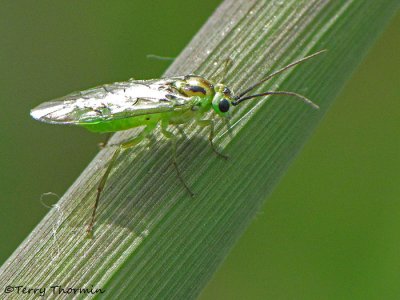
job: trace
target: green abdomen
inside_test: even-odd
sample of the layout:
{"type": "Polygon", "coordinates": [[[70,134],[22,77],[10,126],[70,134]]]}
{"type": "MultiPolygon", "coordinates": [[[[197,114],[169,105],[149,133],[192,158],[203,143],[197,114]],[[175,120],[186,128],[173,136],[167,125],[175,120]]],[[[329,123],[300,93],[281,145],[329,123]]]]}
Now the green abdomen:
{"type": "Polygon", "coordinates": [[[103,121],[98,123],[81,124],[79,125],[93,132],[114,132],[128,129],[141,126],[145,126],[149,123],[157,122],[161,119],[165,118],[167,113],[161,113],[159,114],[151,114],[126,118],[119,119],[107,121],[103,121]]]}
{"type": "Polygon", "coordinates": [[[103,121],[96,123],[83,123],[79,125],[93,132],[113,132],[130,129],[131,128],[148,125],[149,123],[153,124],[158,122],[162,120],[170,124],[182,124],[194,119],[196,115],[200,116],[204,114],[203,110],[194,111],[192,110],[187,110],[182,112],[180,111],[157,113],[149,114],[107,121],[103,121]]]}

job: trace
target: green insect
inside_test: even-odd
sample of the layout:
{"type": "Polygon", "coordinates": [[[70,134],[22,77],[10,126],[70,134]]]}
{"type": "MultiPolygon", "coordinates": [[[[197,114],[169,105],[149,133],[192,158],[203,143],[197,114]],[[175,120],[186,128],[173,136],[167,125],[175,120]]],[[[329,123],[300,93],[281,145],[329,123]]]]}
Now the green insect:
{"type": "Polygon", "coordinates": [[[315,108],[319,107],[310,100],[298,93],[283,91],[269,91],[257,94],[247,95],[253,90],[269,79],[296,65],[316,56],[326,50],[322,50],[292,63],[272,73],[242,92],[235,94],[224,84],[211,82],[203,77],[195,75],[149,80],[132,80],[104,85],[87,90],[70,94],[61,98],[44,103],[31,110],[31,116],[35,119],[46,123],[74,125],[81,126],[93,132],[105,133],[115,132],[141,126],[145,127],[137,137],[118,145],[98,186],[96,198],[90,222],[86,232],[91,233],[95,221],[96,211],[102,190],[105,186],[109,174],[121,150],[133,147],[139,143],[151,133],[159,123],[163,136],[172,141],[173,153],[173,164],[179,178],[188,192],[193,196],[192,192],[184,181],[177,166],[176,157],[176,137],[174,133],[168,130],[168,126],[188,123],[193,120],[200,126],[210,128],[209,141],[214,152],[221,157],[226,158],[223,154],[219,153],[213,144],[214,130],[214,119],[204,119],[205,114],[211,110],[217,115],[223,118],[229,118],[234,107],[245,100],[270,95],[280,95],[295,96],[315,108]]]}

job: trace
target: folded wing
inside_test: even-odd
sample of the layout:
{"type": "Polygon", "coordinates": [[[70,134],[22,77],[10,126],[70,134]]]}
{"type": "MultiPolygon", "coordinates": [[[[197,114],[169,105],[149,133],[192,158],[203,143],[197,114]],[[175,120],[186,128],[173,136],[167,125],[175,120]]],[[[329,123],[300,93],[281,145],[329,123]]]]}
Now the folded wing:
{"type": "Polygon", "coordinates": [[[170,79],[148,80],[138,81],[132,80],[125,82],[118,82],[97,87],[84,91],[73,93],[55,100],[43,103],[35,108],[31,110],[31,116],[40,121],[48,123],[67,124],[94,124],[106,121],[137,116],[145,114],[160,113],[170,111],[174,111],[187,108],[190,104],[190,98],[183,96],[174,89],[171,84],[180,78],[172,78],[170,79]]]}

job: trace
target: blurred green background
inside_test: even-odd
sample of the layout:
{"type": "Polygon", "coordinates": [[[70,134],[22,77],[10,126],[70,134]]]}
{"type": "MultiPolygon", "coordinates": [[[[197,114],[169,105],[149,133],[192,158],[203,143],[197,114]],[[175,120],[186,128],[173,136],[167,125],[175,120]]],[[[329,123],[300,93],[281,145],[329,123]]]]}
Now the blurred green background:
{"type": "MultiPolygon", "coordinates": [[[[378,41],[337,100],[263,209],[203,293],[200,299],[396,299],[400,298],[400,103],[400,17],[399,13],[378,41]]],[[[98,151],[97,144],[103,137],[78,128],[47,125],[31,120],[29,110],[41,102],[81,89],[134,77],[140,79],[159,77],[171,62],[147,59],[146,54],[176,57],[220,2],[183,0],[148,2],[135,0],[110,2],[72,2],[68,1],[46,2],[2,2],[0,12],[0,32],[2,40],[0,50],[0,123],[1,152],[0,165],[0,261],[1,265],[48,211],[47,205],[55,203],[55,197],[44,197],[45,206],[40,200],[42,194],[49,191],[62,195],[98,151]]]]}

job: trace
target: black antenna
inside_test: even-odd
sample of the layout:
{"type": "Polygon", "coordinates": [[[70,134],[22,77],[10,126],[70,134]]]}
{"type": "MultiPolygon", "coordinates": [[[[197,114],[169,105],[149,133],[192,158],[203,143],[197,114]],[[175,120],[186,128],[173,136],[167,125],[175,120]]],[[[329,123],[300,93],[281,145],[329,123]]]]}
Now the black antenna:
{"type": "MultiPolygon", "coordinates": [[[[281,73],[288,69],[297,65],[318,55],[322,53],[328,51],[325,49],[305,57],[288,65],[269,75],[239,94],[238,96],[235,96],[236,101],[235,101],[231,104],[236,105],[244,100],[251,99],[249,98],[254,98],[256,95],[251,96],[242,98],[246,95],[246,94],[263,83],[270,79],[276,75],[281,73]]],[[[285,95],[300,96],[304,101],[304,98],[310,101],[310,100],[298,94],[289,92],[284,92],[287,94],[285,95]]],[[[271,92],[267,92],[269,93],[265,95],[269,95],[273,93],[271,92]]],[[[259,94],[256,96],[262,96],[265,94],[259,94]]],[[[279,94],[283,94],[281,91],[280,93],[276,93],[279,94]]]]}
{"type": "Polygon", "coordinates": [[[232,103],[235,106],[241,102],[246,100],[258,97],[270,95],[279,95],[294,96],[300,98],[305,103],[311,106],[316,109],[319,109],[319,106],[306,97],[297,93],[293,92],[283,91],[269,91],[262,93],[244,97],[237,100],[232,103]]]}

